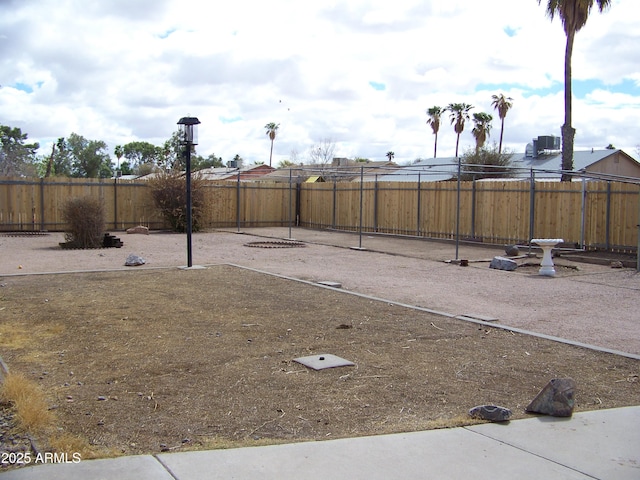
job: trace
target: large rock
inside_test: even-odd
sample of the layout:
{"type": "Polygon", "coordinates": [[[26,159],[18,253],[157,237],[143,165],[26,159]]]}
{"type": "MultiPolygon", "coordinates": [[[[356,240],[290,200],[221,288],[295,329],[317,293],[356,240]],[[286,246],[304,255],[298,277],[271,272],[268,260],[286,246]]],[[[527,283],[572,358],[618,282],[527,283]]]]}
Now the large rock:
{"type": "Polygon", "coordinates": [[[138,226],[127,229],[126,232],[128,234],[144,234],[148,235],[149,233],[149,228],[145,226],[138,226]]]}
{"type": "Polygon", "coordinates": [[[491,405],[482,405],[471,408],[468,413],[470,417],[495,422],[501,422],[508,421],[512,414],[511,410],[507,408],[499,406],[491,405]]]}
{"type": "Polygon", "coordinates": [[[527,412],[544,414],[559,417],[568,417],[572,415],[575,402],[575,393],[576,385],[574,380],[570,378],[561,378],[557,379],[553,379],[548,383],[525,409],[527,412]]]}
{"type": "Polygon", "coordinates": [[[125,266],[138,266],[143,265],[147,262],[146,261],[145,259],[139,256],[134,254],[129,254],[125,261],[125,266]]]}
{"type": "Polygon", "coordinates": [[[509,271],[514,271],[517,267],[517,263],[513,260],[499,256],[495,256],[492,260],[489,266],[490,268],[509,271]]]}

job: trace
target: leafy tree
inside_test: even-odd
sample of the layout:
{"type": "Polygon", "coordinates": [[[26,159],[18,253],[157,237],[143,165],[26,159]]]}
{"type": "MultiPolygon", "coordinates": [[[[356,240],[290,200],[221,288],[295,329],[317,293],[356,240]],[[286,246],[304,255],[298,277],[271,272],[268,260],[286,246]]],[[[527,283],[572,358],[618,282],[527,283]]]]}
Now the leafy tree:
{"type": "Polygon", "coordinates": [[[293,161],[289,160],[282,160],[278,162],[277,168],[289,168],[295,166],[295,164],[293,161]]]}
{"type": "MultiPolygon", "coordinates": [[[[180,171],[186,168],[185,146],[182,142],[180,131],[174,131],[170,139],[165,142],[162,148],[161,159],[158,165],[164,171],[174,170],[180,171]]],[[[192,152],[195,152],[195,146],[192,146],[192,152]]]]}
{"type": "Polygon", "coordinates": [[[67,140],[65,150],[68,149],[71,159],[71,173],[74,177],[97,178],[105,178],[113,176],[110,157],[106,152],[107,146],[104,141],[88,140],[76,133],[72,133],[67,140]]]}
{"type": "Polygon", "coordinates": [[[395,156],[395,153],[392,151],[390,151],[386,153],[386,157],[387,157],[389,161],[392,161],[395,156]]]}
{"type": "Polygon", "coordinates": [[[437,152],[437,148],[438,134],[440,126],[442,114],[447,110],[446,109],[438,106],[434,106],[427,110],[427,114],[429,117],[426,124],[430,125],[435,136],[434,147],[434,158],[436,158],[437,152]]]}
{"type": "MultiPolygon", "coordinates": [[[[562,22],[567,39],[565,50],[564,79],[565,87],[564,91],[565,113],[564,123],[561,129],[562,139],[562,170],[567,171],[573,170],[573,151],[575,130],[572,126],[572,81],[571,60],[575,35],[586,23],[594,3],[596,3],[601,13],[611,6],[611,0],[548,0],[546,12],[551,21],[558,16],[562,22]]],[[[563,173],[561,181],[571,181],[571,175],[563,173]]],[[[540,5],[542,0],[537,0],[540,5]]]]}
{"type": "Polygon", "coordinates": [[[604,148],[610,150],[614,150],[617,148],[612,144],[611,143],[609,144],[604,148]]]}
{"type": "Polygon", "coordinates": [[[494,109],[498,111],[499,118],[501,119],[501,127],[499,145],[499,152],[503,151],[502,150],[503,139],[504,125],[504,121],[508,111],[512,108],[513,103],[513,99],[510,97],[506,97],[501,93],[497,95],[492,95],[492,105],[494,109]]]}
{"type": "Polygon", "coordinates": [[[224,165],[221,158],[216,157],[214,153],[205,158],[198,155],[191,157],[191,163],[192,171],[203,170],[201,169],[212,167],[223,167],[224,165]]]}
{"type": "Polygon", "coordinates": [[[14,128],[0,124],[0,140],[1,144],[0,155],[0,175],[8,176],[21,175],[33,175],[35,171],[36,152],[39,148],[38,142],[27,144],[28,134],[22,132],[20,128],[14,128]]]}
{"type": "Polygon", "coordinates": [[[120,164],[120,170],[122,175],[133,175],[134,173],[132,168],[128,161],[125,161],[120,164]]]}
{"type": "Polygon", "coordinates": [[[53,160],[52,162],[51,175],[70,177],[72,174],[72,165],[73,161],[70,149],[69,148],[67,142],[64,137],[59,137],[56,143],[56,149],[52,156],[53,160]]]}
{"type": "Polygon", "coordinates": [[[470,116],[469,112],[473,107],[472,105],[464,103],[451,103],[444,109],[450,112],[451,125],[454,125],[454,130],[457,134],[455,154],[456,158],[458,157],[459,142],[460,134],[464,131],[465,121],[469,120],[470,116]]]}
{"type": "Polygon", "coordinates": [[[128,143],[123,146],[123,155],[129,162],[132,167],[140,173],[144,172],[148,173],[155,170],[156,167],[162,164],[163,153],[162,149],[148,142],[135,141],[128,143]]]}
{"type": "Polygon", "coordinates": [[[484,145],[486,141],[490,134],[491,126],[491,122],[493,118],[490,114],[483,112],[478,113],[474,113],[473,116],[474,127],[471,132],[476,140],[476,151],[479,151],[484,145]]]}
{"type": "Polygon", "coordinates": [[[467,181],[485,178],[502,178],[514,176],[510,168],[511,163],[511,152],[505,150],[505,152],[500,152],[498,147],[494,144],[490,147],[482,147],[478,149],[470,149],[464,153],[461,159],[461,181],[467,181]]]}
{"type": "Polygon", "coordinates": [[[269,166],[271,166],[272,162],[273,143],[276,137],[278,128],[279,128],[279,124],[276,124],[272,122],[267,124],[266,124],[264,128],[266,129],[266,135],[270,138],[271,142],[270,156],[269,161],[269,166]]]}

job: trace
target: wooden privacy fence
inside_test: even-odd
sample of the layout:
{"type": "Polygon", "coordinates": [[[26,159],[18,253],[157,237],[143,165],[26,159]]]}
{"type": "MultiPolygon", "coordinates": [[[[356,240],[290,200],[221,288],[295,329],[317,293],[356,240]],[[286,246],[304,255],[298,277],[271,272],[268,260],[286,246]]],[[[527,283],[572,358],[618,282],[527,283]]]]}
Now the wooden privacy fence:
{"type": "MultiPolygon", "coordinates": [[[[458,199],[456,182],[354,182],[294,183],[223,181],[204,183],[206,207],[202,224],[205,228],[232,228],[297,225],[310,228],[370,232],[452,239],[459,233],[460,239],[499,244],[526,243],[532,238],[559,238],[583,247],[628,251],[637,251],[640,216],[640,185],[609,181],[545,182],[544,181],[486,181],[461,182],[459,225],[456,221],[458,199]]],[[[139,224],[160,230],[168,227],[153,204],[150,187],[142,181],[54,178],[40,179],[0,178],[0,231],[63,231],[62,206],[67,198],[94,195],[104,200],[108,229],[122,230],[139,224]]]]}

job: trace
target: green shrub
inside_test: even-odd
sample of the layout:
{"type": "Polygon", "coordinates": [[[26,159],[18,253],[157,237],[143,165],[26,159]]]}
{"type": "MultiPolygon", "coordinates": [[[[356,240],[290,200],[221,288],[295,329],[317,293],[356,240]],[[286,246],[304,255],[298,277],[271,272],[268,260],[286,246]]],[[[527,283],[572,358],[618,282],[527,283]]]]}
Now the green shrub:
{"type": "Polygon", "coordinates": [[[63,207],[63,219],[67,225],[65,233],[66,246],[68,247],[85,249],[90,248],[98,248],[102,246],[103,238],[102,236],[105,228],[105,213],[102,201],[98,198],[90,196],[73,198],[66,201],[63,207]]]}
{"type": "MultiPolygon", "coordinates": [[[[186,177],[180,173],[174,172],[160,172],[149,181],[155,205],[161,212],[164,218],[175,232],[186,232],[187,228],[186,223],[186,177]]],[[[204,194],[203,183],[200,177],[194,175],[191,181],[192,213],[192,231],[195,232],[201,230],[202,219],[204,212],[204,194]]]]}

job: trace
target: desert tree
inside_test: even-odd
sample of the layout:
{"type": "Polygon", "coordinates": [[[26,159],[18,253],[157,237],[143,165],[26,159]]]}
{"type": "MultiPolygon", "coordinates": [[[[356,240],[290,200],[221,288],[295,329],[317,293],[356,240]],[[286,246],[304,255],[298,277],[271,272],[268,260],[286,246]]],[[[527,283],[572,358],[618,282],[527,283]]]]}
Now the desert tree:
{"type": "Polygon", "coordinates": [[[465,123],[470,117],[470,111],[473,107],[472,105],[464,103],[452,103],[447,106],[445,110],[450,112],[450,116],[451,124],[454,125],[454,130],[457,136],[456,143],[455,154],[456,158],[458,157],[459,147],[459,139],[461,134],[464,130],[465,123]]]}
{"type": "Polygon", "coordinates": [[[492,105],[497,112],[499,117],[501,121],[501,127],[498,152],[502,151],[504,124],[505,118],[508,111],[512,108],[513,104],[513,98],[504,96],[506,95],[501,93],[496,95],[492,95],[492,105]]]}
{"type": "Polygon", "coordinates": [[[432,131],[435,136],[434,145],[434,159],[437,155],[437,151],[438,133],[440,128],[441,118],[442,114],[446,111],[446,109],[438,106],[433,106],[427,110],[428,119],[426,123],[431,127],[432,131]]]}
{"type": "Polygon", "coordinates": [[[472,133],[476,141],[476,151],[479,151],[484,145],[490,134],[491,126],[492,128],[491,122],[493,119],[492,115],[484,112],[474,113],[473,116],[474,128],[472,129],[472,133]]]}
{"type": "MultiPolygon", "coordinates": [[[[571,60],[575,35],[586,23],[595,3],[601,13],[611,6],[611,0],[547,0],[546,13],[552,21],[557,16],[561,19],[566,37],[565,57],[564,66],[564,92],[565,114],[564,123],[561,129],[562,143],[562,171],[573,171],[573,151],[575,130],[572,126],[572,79],[571,60]]],[[[571,181],[571,175],[567,173],[562,173],[562,181],[571,181]]],[[[540,5],[542,0],[537,0],[540,5]]]]}
{"type": "Polygon", "coordinates": [[[278,128],[279,130],[279,124],[273,123],[275,122],[271,122],[267,124],[266,124],[264,128],[266,129],[266,134],[269,138],[271,142],[270,154],[269,161],[269,166],[273,165],[272,164],[272,157],[274,140],[275,140],[277,133],[278,128]]]}

